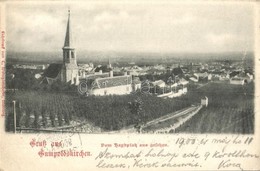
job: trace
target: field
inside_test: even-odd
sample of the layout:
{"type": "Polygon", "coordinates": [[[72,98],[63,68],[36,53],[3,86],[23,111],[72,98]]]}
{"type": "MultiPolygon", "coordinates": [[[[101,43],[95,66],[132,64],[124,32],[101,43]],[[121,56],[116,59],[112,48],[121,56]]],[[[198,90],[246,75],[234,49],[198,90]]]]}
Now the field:
{"type": "Polygon", "coordinates": [[[243,134],[254,133],[254,84],[252,83],[243,86],[239,85],[231,85],[227,83],[210,83],[202,88],[191,91],[184,97],[191,100],[203,96],[207,96],[209,99],[209,103],[208,107],[203,109],[189,121],[179,128],[177,132],[198,133],[241,133],[243,134]]]}

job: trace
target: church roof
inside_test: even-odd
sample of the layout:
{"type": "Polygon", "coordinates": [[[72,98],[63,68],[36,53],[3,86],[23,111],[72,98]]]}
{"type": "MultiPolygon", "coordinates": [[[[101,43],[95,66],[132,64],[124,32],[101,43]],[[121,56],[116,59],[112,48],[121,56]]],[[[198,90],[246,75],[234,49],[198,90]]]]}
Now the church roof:
{"type": "Polygon", "coordinates": [[[68,19],[66,33],[65,37],[64,48],[67,47],[72,47],[72,36],[70,22],[70,9],[68,12],[68,19]]]}
{"type": "Polygon", "coordinates": [[[52,78],[56,78],[60,72],[62,68],[62,64],[58,64],[52,63],[54,64],[50,64],[48,68],[45,70],[44,75],[46,77],[52,78]]]}

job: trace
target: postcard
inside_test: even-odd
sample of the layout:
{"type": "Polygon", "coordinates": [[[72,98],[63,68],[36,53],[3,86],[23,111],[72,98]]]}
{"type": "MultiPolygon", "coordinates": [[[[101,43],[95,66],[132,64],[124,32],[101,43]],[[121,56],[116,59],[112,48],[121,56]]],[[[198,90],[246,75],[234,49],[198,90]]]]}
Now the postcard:
{"type": "Polygon", "coordinates": [[[6,1],[0,3],[1,61],[1,71],[0,154],[0,170],[6,171],[27,170],[80,170],[215,170],[260,170],[259,104],[260,28],[260,6],[258,1],[186,1],[182,2],[172,1],[110,1],[6,1]]]}

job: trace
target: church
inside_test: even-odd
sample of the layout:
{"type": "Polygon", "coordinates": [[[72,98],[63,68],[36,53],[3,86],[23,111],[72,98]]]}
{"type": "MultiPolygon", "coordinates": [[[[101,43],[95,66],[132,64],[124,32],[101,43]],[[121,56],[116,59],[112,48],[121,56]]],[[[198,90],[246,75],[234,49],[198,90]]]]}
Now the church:
{"type": "Polygon", "coordinates": [[[73,46],[72,41],[72,36],[70,22],[70,10],[69,10],[67,26],[66,32],[64,45],[62,49],[63,51],[63,64],[61,72],[61,81],[63,82],[67,82],[71,81],[72,83],[77,82],[78,82],[78,78],[79,70],[77,63],[76,54],[75,48],[73,46]]]}
{"type": "MultiPolygon", "coordinates": [[[[124,75],[116,76],[113,75],[113,70],[110,62],[108,68],[109,69],[108,73],[102,73],[102,70],[91,74],[86,74],[86,71],[78,66],[75,48],[73,46],[72,34],[70,16],[70,9],[68,12],[68,18],[66,30],[65,39],[64,45],[62,49],[63,51],[63,64],[50,64],[46,71],[45,70],[44,75],[49,85],[58,80],[63,83],[67,83],[75,85],[79,85],[80,81],[89,81],[89,77],[92,76],[92,87],[89,88],[89,92],[86,94],[95,95],[118,95],[129,94],[134,91],[141,88],[141,83],[138,77],[135,78],[131,75],[124,73],[124,75]]],[[[96,71],[96,68],[92,69],[96,71]]]]}
{"type": "Polygon", "coordinates": [[[73,46],[72,41],[73,43],[72,36],[70,18],[70,9],[68,12],[68,18],[66,30],[65,40],[63,48],[62,47],[63,53],[63,63],[61,64],[50,64],[48,68],[45,72],[44,74],[48,84],[52,84],[55,80],[60,80],[61,82],[74,84],[78,85],[79,83],[79,68],[77,64],[76,53],[75,49],[73,46]]]}

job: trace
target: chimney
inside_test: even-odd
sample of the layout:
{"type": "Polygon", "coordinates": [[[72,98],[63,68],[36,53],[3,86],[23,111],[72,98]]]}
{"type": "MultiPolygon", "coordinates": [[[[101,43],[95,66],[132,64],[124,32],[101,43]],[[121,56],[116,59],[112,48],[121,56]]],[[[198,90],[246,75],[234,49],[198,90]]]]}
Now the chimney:
{"type": "Polygon", "coordinates": [[[102,74],[102,70],[100,68],[99,73],[102,74]]]}
{"type": "Polygon", "coordinates": [[[125,71],[124,74],[124,76],[127,76],[127,71],[125,71]]]}

